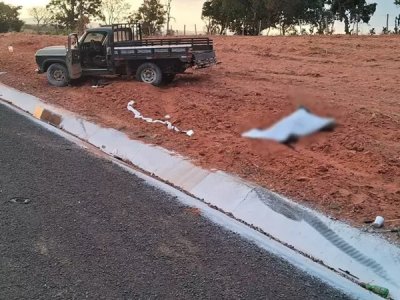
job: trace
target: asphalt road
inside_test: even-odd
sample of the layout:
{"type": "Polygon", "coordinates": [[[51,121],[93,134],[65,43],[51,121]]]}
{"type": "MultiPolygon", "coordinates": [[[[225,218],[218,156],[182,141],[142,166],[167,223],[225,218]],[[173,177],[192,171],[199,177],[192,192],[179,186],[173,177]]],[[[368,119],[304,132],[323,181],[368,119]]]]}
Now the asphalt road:
{"type": "Polygon", "coordinates": [[[176,199],[106,160],[96,157],[66,140],[49,132],[0,104],[0,299],[242,299],[348,299],[345,295],[241,238],[237,235],[213,224],[193,210],[179,204],[176,199]]]}

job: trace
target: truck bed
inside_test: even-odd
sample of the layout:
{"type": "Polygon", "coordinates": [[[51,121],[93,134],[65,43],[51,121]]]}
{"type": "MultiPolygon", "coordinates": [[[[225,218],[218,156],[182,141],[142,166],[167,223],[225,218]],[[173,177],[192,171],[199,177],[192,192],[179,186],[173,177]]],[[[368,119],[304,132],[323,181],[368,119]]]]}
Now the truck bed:
{"type": "Polygon", "coordinates": [[[168,38],[160,39],[148,38],[150,39],[145,39],[137,41],[127,41],[115,42],[115,46],[155,46],[171,46],[190,45],[194,51],[209,50],[213,50],[213,41],[208,38],[168,38]]]}
{"type": "Polygon", "coordinates": [[[114,42],[112,49],[115,60],[121,60],[126,59],[133,60],[137,60],[145,58],[160,59],[168,59],[175,58],[190,63],[199,68],[208,66],[216,63],[215,54],[213,47],[213,41],[208,38],[173,38],[155,39],[151,38],[135,41],[124,41],[114,42]]]}
{"type": "Polygon", "coordinates": [[[209,66],[216,63],[215,53],[213,49],[213,42],[211,39],[202,37],[174,38],[152,38],[142,39],[141,26],[138,22],[134,24],[112,24],[113,37],[111,43],[111,50],[114,61],[133,60],[179,60],[186,65],[201,68],[209,66]]]}

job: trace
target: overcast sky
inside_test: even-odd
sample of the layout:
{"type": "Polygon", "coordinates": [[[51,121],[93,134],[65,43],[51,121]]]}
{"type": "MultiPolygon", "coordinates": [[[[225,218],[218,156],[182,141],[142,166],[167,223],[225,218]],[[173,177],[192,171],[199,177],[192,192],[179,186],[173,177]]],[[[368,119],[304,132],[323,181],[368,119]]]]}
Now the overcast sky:
{"type": "MultiPolygon", "coordinates": [[[[186,24],[189,32],[194,30],[194,24],[197,24],[198,29],[202,30],[204,24],[201,20],[201,10],[204,0],[172,0],[173,5],[172,14],[176,19],[176,21],[172,21],[172,25],[173,29],[183,30],[183,25],[186,24]]],[[[377,32],[381,31],[386,22],[386,14],[390,14],[390,28],[394,27],[394,17],[400,14],[400,8],[398,8],[393,4],[394,0],[375,0],[378,4],[377,10],[373,18],[370,23],[370,26],[361,26],[363,32],[368,32],[370,28],[375,27],[377,32]]],[[[22,18],[26,18],[29,17],[26,11],[26,7],[37,6],[42,6],[47,4],[49,0],[2,0],[6,3],[16,5],[21,5],[25,8],[22,12],[22,18]]],[[[143,2],[140,0],[128,0],[132,5],[133,9],[135,9],[143,2]]],[[[340,30],[341,26],[337,25],[337,30],[340,30]]],[[[367,2],[375,2],[367,0],[367,2]]],[[[165,2],[165,0],[160,1],[165,2]]]]}

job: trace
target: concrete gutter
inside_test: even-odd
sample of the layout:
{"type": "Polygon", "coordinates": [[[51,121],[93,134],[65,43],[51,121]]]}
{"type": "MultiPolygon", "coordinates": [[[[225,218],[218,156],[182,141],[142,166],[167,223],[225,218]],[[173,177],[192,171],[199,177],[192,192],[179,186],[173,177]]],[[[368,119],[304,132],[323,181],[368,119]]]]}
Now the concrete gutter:
{"type": "MultiPolygon", "coordinates": [[[[339,274],[349,279],[356,277],[360,281],[389,288],[392,298],[400,300],[400,249],[381,238],[358,230],[338,221],[333,220],[270,191],[231,175],[220,171],[210,171],[195,166],[187,159],[163,148],[145,144],[139,141],[129,139],[125,134],[113,129],[101,127],[67,111],[47,104],[35,97],[0,84],[0,97],[13,105],[43,121],[51,124],[97,147],[105,153],[124,160],[199,199],[210,206],[219,210],[241,222],[254,228],[266,236],[307,259],[310,264],[317,264],[331,271],[329,276],[337,278],[339,274]],[[350,272],[351,277],[338,269],[350,272]]],[[[373,294],[368,293],[368,298],[360,289],[357,295],[362,299],[375,298],[373,294]]]]}

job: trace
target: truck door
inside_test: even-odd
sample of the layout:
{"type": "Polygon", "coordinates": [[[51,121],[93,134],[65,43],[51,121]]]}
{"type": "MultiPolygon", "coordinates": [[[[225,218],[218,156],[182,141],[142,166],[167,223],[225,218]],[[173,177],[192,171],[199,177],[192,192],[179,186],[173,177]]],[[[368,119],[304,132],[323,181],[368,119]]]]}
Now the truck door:
{"type": "Polygon", "coordinates": [[[69,73],[71,79],[75,79],[80,78],[82,74],[81,57],[78,42],[78,38],[77,34],[70,34],[68,37],[68,45],[66,61],[69,73]]]}

